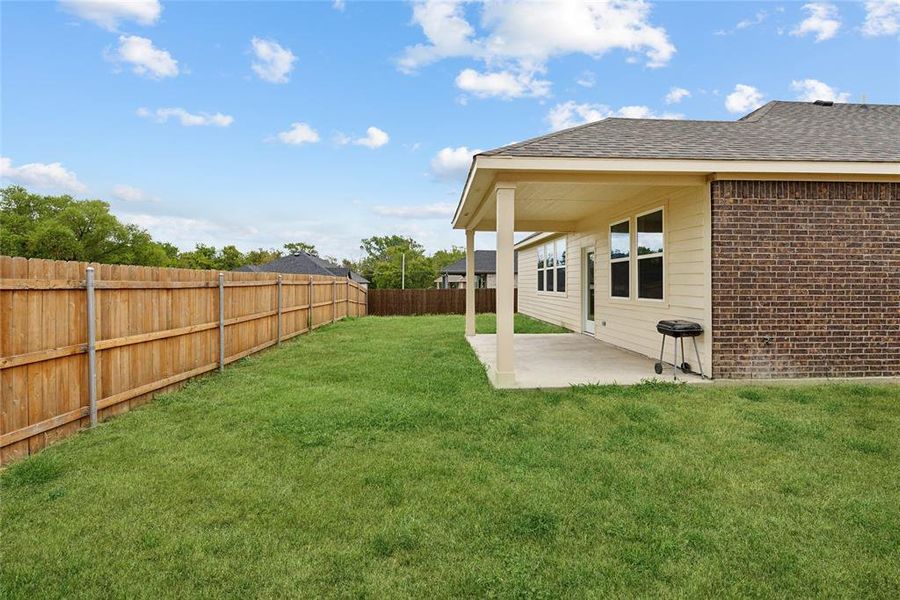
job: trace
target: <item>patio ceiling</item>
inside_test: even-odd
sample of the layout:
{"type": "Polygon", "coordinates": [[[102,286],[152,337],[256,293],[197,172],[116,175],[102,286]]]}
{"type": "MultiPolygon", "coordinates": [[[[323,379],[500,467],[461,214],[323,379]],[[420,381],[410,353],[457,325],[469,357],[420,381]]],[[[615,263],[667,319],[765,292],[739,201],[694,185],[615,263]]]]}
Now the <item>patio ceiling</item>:
{"type": "MultiPolygon", "coordinates": [[[[602,208],[623,202],[633,197],[672,193],[679,186],[652,186],[644,184],[601,183],[545,183],[524,182],[517,184],[515,200],[515,230],[520,231],[578,231],[579,223],[589,218],[602,208]]],[[[481,231],[494,231],[496,227],[496,196],[488,193],[480,209],[481,217],[473,229],[481,231]]]]}
{"type": "MultiPolygon", "coordinates": [[[[542,171],[510,172],[499,171],[492,174],[480,195],[477,189],[470,190],[469,198],[457,220],[457,227],[464,223],[464,227],[481,231],[494,231],[496,227],[496,194],[489,193],[497,182],[515,183],[515,230],[520,231],[577,231],[580,223],[588,219],[599,210],[634,198],[668,194],[689,185],[696,186],[705,184],[705,177],[698,175],[623,173],[557,173],[542,171]],[[477,208],[469,208],[477,203],[477,208]]],[[[487,173],[479,173],[483,178],[487,173]]]]}

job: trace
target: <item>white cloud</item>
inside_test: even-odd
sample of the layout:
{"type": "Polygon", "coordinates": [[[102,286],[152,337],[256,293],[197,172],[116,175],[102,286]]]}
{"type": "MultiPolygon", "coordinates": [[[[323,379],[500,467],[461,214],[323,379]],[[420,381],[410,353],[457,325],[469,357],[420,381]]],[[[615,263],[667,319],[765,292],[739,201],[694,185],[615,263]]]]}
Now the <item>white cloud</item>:
{"type": "Polygon", "coordinates": [[[346,1],[344,0],[333,0],[332,5],[332,6],[335,10],[343,12],[346,8],[346,1]]]}
{"type": "MultiPolygon", "coordinates": [[[[767,10],[760,10],[755,14],[753,18],[744,19],[738,22],[733,29],[727,30],[719,30],[713,33],[716,35],[723,36],[731,35],[738,30],[750,28],[761,24],[768,18],[769,14],[767,10]]],[[[783,8],[780,7],[775,10],[778,12],[783,12],[783,8]]]]}
{"type": "Polygon", "coordinates": [[[673,104],[681,102],[682,100],[691,96],[691,92],[684,88],[676,87],[672,87],[666,96],[665,99],[666,104],[673,104]]]}
{"type": "Polygon", "coordinates": [[[637,105],[624,106],[615,110],[606,105],[589,103],[577,103],[573,101],[558,104],[551,108],[546,117],[552,131],[556,131],[611,117],[643,119],[682,119],[683,115],[675,113],[667,113],[657,114],[647,106],[637,105]]]}
{"type": "Polygon", "coordinates": [[[535,79],[535,72],[527,72],[522,70],[481,73],[469,68],[460,72],[455,81],[458,88],[479,98],[496,97],[507,99],[529,96],[538,97],[549,95],[551,83],[547,80],[535,79]]]}
{"type": "Polygon", "coordinates": [[[156,202],[157,199],[149,196],[141,189],[125,184],[118,184],[113,187],[112,192],[113,197],[124,202],[156,202]]]}
{"type": "Polygon", "coordinates": [[[456,148],[448,147],[443,148],[435,155],[431,161],[431,171],[437,178],[448,180],[459,180],[466,176],[472,160],[473,156],[482,151],[479,149],[470,149],[464,145],[456,148]]]}
{"type": "Polygon", "coordinates": [[[372,126],[367,129],[366,135],[355,139],[341,132],[337,132],[334,137],[334,143],[341,145],[351,144],[364,146],[375,149],[385,145],[389,142],[390,136],[384,131],[376,127],[372,126]]]}
{"type": "MultiPolygon", "coordinates": [[[[260,233],[257,227],[249,225],[215,221],[207,219],[168,215],[158,215],[139,213],[116,213],[123,222],[135,225],[150,232],[154,239],[173,243],[183,250],[191,249],[198,243],[221,245],[251,240],[260,233]]],[[[263,245],[259,243],[256,247],[263,245]]],[[[251,244],[242,244],[246,246],[251,244]]]]}
{"type": "Polygon", "coordinates": [[[832,4],[824,2],[814,2],[803,5],[803,8],[810,14],[791,31],[791,35],[798,36],[804,36],[809,33],[815,34],[815,41],[820,42],[833,38],[836,34],[840,27],[841,23],[837,7],[832,4]]]}
{"type": "Polygon", "coordinates": [[[572,101],[555,105],[549,112],[546,119],[550,124],[552,130],[556,131],[576,126],[580,124],[601,120],[610,116],[612,113],[608,106],[597,104],[584,103],[580,104],[572,101]]]}
{"type": "Polygon", "coordinates": [[[732,113],[744,113],[749,112],[758,108],[764,104],[764,95],[756,88],[752,86],[744,84],[737,84],[733,92],[727,95],[725,102],[725,106],[728,111],[732,113]]]}
{"type": "Polygon", "coordinates": [[[760,10],[755,14],[753,18],[749,19],[744,19],[736,24],[736,29],[744,29],[758,25],[764,22],[768,16],[768,12],[764,10],[760,10]]]}
{"type": "Polygon", "coordinates": [[[320,137],[317,131],[305,122],[294,122],[289,130],[278,133],[277,137],[282,142],[287,144],[298,145],[306,143],[316,143],[320,141],[320,137]]]}
{"type": "Polygon", "coordinates": [[[850,93],[846,92],[841,92],[834,88],[818,80],[812,79],[806,79],[802,80],[794,80],[791,84],[791,89],[798,92],[797,100],[808,102],[818,100],[822,100],[838,102],[848,102],[850,98],[850,93]]]}
{"type": "Polygon", "coordinates": [[[684,118],[683,114],[666,112],[660,114],[656,113],[647,106],[639,105],[634,106],[624,106],[618,109],[613,116],[621,118],[644,119],[678,120],[684,118]]]}
{"type": "Polygon", "coordinates": [[[368,127],[366,136],[353,140],[352,144],[364,146],[374,149],[384,146],[389,142],[390,137],[386,132],[374,126],[368,127]]]}
{"type": "Polygon", "coordinates": [[[451,203],[438,202],[433,204],[405,206],[385,206],[381,205],[373,207],[372,211],[379,216],[400,218],[403,219],[434,219],[450,217],[454,214],[456,206],[451,203]]]}
{"type": "Polygon", "coordinates": [[[228,127],[233,123],[234,119],[232,116],[219,113],[210,114],[205,112],[195,113],[191,113],[184,109],[179,107],[159,108],[152,111],[149,109],[142,107],[136,111],[137,116],[154,120],[158,123],[166,123],[170,118],[178,120],[182,126],[205,126],[228,127]]]}
{"type": "Polygon", "coordinates": [[[169,52],[155,47],[150,39],[132,35],[121,35],[119,39],[119,45],[115,53],[111,58],[115,61],[129,63],[134,73],[156,79],[161,79],[167,77],[176,77],[179,73],[178,61],[173,58],[169,52]]]}
{"type": "Polygon", "coordinates": [[[29,163],[17,167],[13,166],[10,158],[0,156],[0,178],[6,179],[15,184],[44,191],[59,191],[73,193],[83,193],[87,191],[87,186],[78,180],[76,174],[64,168],[61,163],[57,162],[47,164],[43,163],[29,163]]]}
{"type": "Polygon", "coordinates": [[[576,83],[582,87],[591,88],[596,85],[596,75],[591,71],[586,70],[576,79],[576,83]]]}
{"type": "Polygon", "coordinates": [[[421,27],[428,42],[406,47],[398,62],[400,71],[409,73],[446,58],[468,58],[482,61],[487,68],[483,74],[473,69],[465,69],[457,78],[457,86],[465,85],[481,97],[515,97],[523,95],[542,96],[549,92],[549,82],[534,79],[535,74],[543,73],[550,58],[576,53],[598,58],[610,50],[619,49],[644,56],[649,67],[660,67],[667,64],[676,51],[664,28],[649,23],[651,5],[643,0],[600,2],[589,0],[572,0],[568,2],[490,2],[479,4],[481,35],[467,19],[462,0],[428,0],[413,5],[413,22],[421,27]]]}
{"type": "Polygon", "coordinates": [[[886,35],[896,35],[900,30],[900,0],[875,0],[865,2],[866,17],[861,29],[864,35],[871,37],[886,35]]]}
{"type": "Polygon", "coordinates": [[[429,43],[407,47],[398,63],[400,70],[406,72],[413,72],[421,67],[448,57],[471,56],[480,54],[479,44],[472,39],[476,31],[465,18],[462,2],[454,0],[448,1],[431,1],[414,3],[412,21],[421,27],[429,43]]]}
{"type": "Polygon", "coordinates": [[[142,25],[154,25],[159,19],[162,9],[159,0],[60,0],[60,5],[66,10],[83,19],[91,21],[110,31],[116,31],[121,21],[132,21],[142,25]]]}
{"type": "Polygon", "coordinates": [[[274,40],[267,40],[254,37],[251,42],[256,60],[252,64],[252,69],[262,80],[272,83],[280,84],[289,82],[289,73],[293,70],[296,57],[289,49],[283,47],[274,40]]]}

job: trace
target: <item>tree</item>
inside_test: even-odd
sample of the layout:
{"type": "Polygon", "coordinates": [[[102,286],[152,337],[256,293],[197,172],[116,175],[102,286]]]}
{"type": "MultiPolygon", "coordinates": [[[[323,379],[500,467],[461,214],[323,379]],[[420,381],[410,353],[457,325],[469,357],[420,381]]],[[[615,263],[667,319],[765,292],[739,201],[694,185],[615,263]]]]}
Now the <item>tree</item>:
{"type": "Polygon", "coordinates": [[[198,269],[207,269],[223,271],[233,270],[248,263],[243,253],[233,245],[224,246],[221,250],[217,250],[215,246],[196,244],[194,251],[180,253],[178,260],[178,266],[185,268],[198,269]]]}
{"type": "Polygon", "coordinates": [[[295,254],[300,252],[304,252],[313,256],[318,256],[318,252],[313,244],[309,244],[304,242],[293,242],[284,244],[284,249],[290,254],[295,254]]]}
{"type": "Polygon", "coordinates": [[[386,258],[389,249],[397,247],[401,247],[410,252],[416,252],[424,254],[424,247],[412,238],[394,235],[388,236],[375,236],[361,240],[361,249],[366,253],[367,257],[372,257],[381,259],[386,258]]]}
{"type": "Polygon", "coordinates": [[[43,196],[31,193],[18,185],[0,189],[0,253],[25,257],[110,263],[161,266],[169,264],[170,256],[167,248],[153,240],[147,232],[137,226],[122,224],[109,210],[109,204],[99,200],[77,200],[69,196],[43,196]]]}
{"type": "Polygon", "coordinates": [[[431,260],[421,252],[412,251],[403,246],[393,246],[385,250],[385,256],[376,262],[370,279],[376,288],[400,288],[403,282],[403,269],[405,261],[405,288],[427,288],[432,286],[436,274],[431,260]]]}
{"type": "Polygon", "coordinates": [[[269,263],[283,256],[283,253],[279,250],[258,248],[260,249],[248,251],[244,256],[245,262],[244,264],[257,265],[269,263]]]}
{"type": "Polygon", "coordinates": [[[464,248],[454,246],[449,250],[439,250],[434,253],[431,258],[435,270],[438,274],[443,268],[464,258],[466,253],[464,248]]]}
{"type": "Polygon", "coordinates": [[[388,236],[375,236],[361,240],[361,249],[367,254],[357,265],[359,271],[377,288],[400,288],[402,281],[402,268],[405,256],[406,275],[405,282],[407,288],[426,288],[432,285],[435,275],[435,271],[431,260],[426,256],[424,247],[412,238],[395,235],[388,236]]]}

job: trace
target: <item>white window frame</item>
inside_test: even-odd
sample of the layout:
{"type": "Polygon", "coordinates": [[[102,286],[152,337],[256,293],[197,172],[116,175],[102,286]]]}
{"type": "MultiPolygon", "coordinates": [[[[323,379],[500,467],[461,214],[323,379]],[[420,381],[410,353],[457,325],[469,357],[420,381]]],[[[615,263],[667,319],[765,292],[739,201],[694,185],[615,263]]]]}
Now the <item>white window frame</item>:
{"type": "Polygon", "coordinates": [[[636,214],[634,218],[633,252],[635,259],[633,273],[635,298],[640,302],[662,304],[666,304],[667,292],[666,280],[667,276],[667,266],[666,262],[667,248],[667,239],[666,210],[664,205],[636,214]],[[661,212],[663,243],[663,251],[639,256],[637,251],[639,234],[638,227],[638,218],[657,212],[661,212]],[[662,294],[662,298],[646,298],[640,296],[639,277],[639,266],[638,262],[643,259],[655,258],[658,257],[662,259],[662,279],[661,284],[662,294]]]}
{"type": "MultiPolygon", "coordinates": [[[[537,268],[537,272],[544,272],[544,290],[536,289],[538,295],[544,295],[562,297],[566,297],[568,293],[569,283],[568,284],[569,270],[568,245],[566,237],[558,237],[551,240],[542,241],[536,248],[536,264],[538,266],[540,250],[544,251],[544,268],[537,268]],[[556,250],[558,242],[562,242],[565,246],[566,257],[565,264],[560,266],[557,262],[557,257],[556,250]],[[557,270],[564,267],[565,272],[564,278],[566,290],[562,291],[556,290],[557,284],[557,270]],[[553,273],[554,290],[550,291],[547,290],[547,273],[553,273]],[[547,254],[548,248],[552,253],[554,263],[552,267],[547,267],[547,254]]],[[[536,288],[537,288],[537,276],[536,278],[536,288]]]]}
{"type": "Polygon", "coordinates": [[[632,264],[632,258],[634,254],[634,225],[630,217],[609,223],[608,228],[608,248],[607,259],[609,262],[609,274],[608,293],[610,301],[630,301],[632,297],[632,287],[634,278],[632,264]],[[624,258],[612,259],[612,228],[623,223],[628,223],[629,227],[629,256],[624,258]],[[619,296],[613,295],[612,264],[624,262],[629,263],[628,270],[629,275],[628,292],[628,296],[619,296]]]}

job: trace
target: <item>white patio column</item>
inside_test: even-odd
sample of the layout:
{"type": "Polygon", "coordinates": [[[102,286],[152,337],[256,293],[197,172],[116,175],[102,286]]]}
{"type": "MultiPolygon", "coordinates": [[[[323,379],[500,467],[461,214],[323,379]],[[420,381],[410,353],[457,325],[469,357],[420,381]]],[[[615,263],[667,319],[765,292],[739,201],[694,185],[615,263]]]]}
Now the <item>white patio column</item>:
{"type": "Polygon", "coordinates": [[[465,336],[470,337],[475,335],[475,291],[476,287],[475,272],[475,229],[466,229],[466,289],[465,293],[466,301],[465,324],[465,336]]]}
{"type": "Polygon", "coordinates": [[[514,329],[514,252],[515,184],[500,183],[496,184],[496,243],[497,247],[496,272],[497,281],[496,298],[496,349],[497,347],[495,383],[499,387],[511,387],[515,382],[513,337],[514,329]]]}

